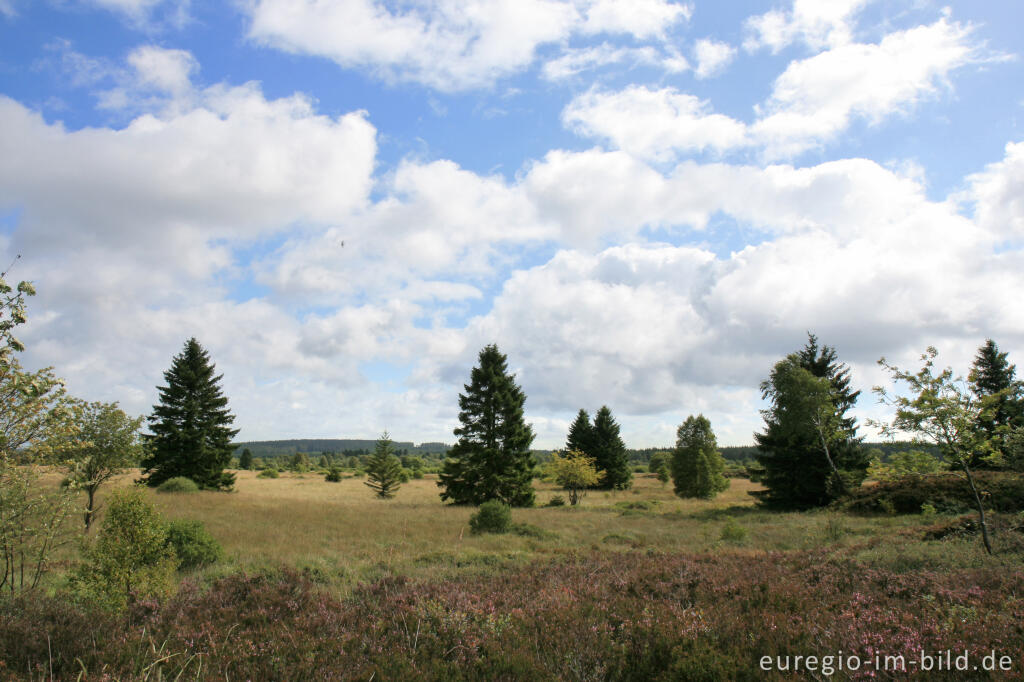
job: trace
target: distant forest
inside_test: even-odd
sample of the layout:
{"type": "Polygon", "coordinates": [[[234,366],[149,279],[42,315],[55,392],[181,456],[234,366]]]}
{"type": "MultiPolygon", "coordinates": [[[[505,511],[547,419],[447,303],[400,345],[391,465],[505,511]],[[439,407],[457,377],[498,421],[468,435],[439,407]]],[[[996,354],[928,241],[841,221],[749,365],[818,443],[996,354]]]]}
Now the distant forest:
{"type": "MultiPolygon", "coordinates": [[[[290,440],[238,442],[234,444],[236,455],[247,447],[254,457],[265,459],[302,453],[328,453],[350,455],[362,455],[372,453],[376,441],[360,439],[297,439],[290,440]]],[[[431,456],[435,458],[444,455],[452,446],[442,442],[425,442],[418,445],[412,442],[395,441],[393,445],[396,452],[401,455],[431,456]]],[[[916,445],[908,442],[865,442],[863,447],[870,450],[877,449],[883,453],[882,458],[884,462],[894,453],[913,449],[924,450],[939,456],[937,449],[931,446],[916,445]]],[[[751,461],[756,459],[757,449],[755,445],[743,446],[722,446],[718,448],[725,460],[736,462],[751,461]]],[[[633,462],[647,463],[655,452],[672,452],[673,446],[655,448],[627,449],[629,460],[633,462]]],[[[539,461],[546,461],[549,450],[536,450],[539,461]]]]}

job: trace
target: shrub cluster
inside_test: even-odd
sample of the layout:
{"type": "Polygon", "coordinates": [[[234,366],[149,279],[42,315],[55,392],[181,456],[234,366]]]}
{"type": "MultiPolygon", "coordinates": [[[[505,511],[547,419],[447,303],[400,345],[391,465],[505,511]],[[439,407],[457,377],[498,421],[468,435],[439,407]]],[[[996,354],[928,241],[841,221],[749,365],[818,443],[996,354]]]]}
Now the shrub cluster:
{"type": "Polygon", "coordinates": [[[490,533],[507,533],[511,527],[511,511],[510,506],[498,500],[492,500],[482,503],[477,512],[470,517],[470,529],[473,534],[490,533]]]}
{"type": "MultiPolygon", "coordinates": [[[[955,473],[927,476],[907,476],[897,480],[859,488],[852,491],[848,498],[837,503],[840,508],[857,513],[880,513],[919,514],[926,503],[941,513],[965,513],[975,509],[975,502],[967,482],[955,473]]],[[[1024,510],[1024,476],[1011,473],[988,471],[973,472],[977,485],[985,494],[985,508],[998,512],[1015,513],[1024,510]]]]}
{"type": "Polygon", "coordinates": [[[189,570],[215,563],[223,557],[223,551],[220,545],[205,527],[201,521],[195,520],[175,520],[168,523],[166,544],[172,548],[177,559],[177,570],[189,570]]]}
{"type": "Polygon", "coordinates": [[[179,476],[168,479],[158,486],[156,490],[161,493],[191,493],[198,492],[199,488],[197,484],[189,478],[183,476],[179,476]]]}

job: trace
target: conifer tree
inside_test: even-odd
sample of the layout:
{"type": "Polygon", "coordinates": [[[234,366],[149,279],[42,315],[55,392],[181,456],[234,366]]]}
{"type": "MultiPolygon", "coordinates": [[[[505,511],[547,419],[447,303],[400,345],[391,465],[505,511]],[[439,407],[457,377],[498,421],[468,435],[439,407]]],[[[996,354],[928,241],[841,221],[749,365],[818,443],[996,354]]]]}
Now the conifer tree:
{"type": "Polygon", "coordinates": [[[492,344],[479,351],[478,366],[471,370],[470,384],[464,385],[465,392],[459,396],[461,426],[453,430],[458,440],[448,454],[438,484],[442,488],[441,499],[457,504],[480,504],[493,498],[512,506],[532,506],[534,499],[532,481],[535,462],[529,450],[534,437],[532,429],[525,421],[523,411],[525,395],[507,369],[507,358],[492,344]]]}
{"type": "Polygon", "coordinates": [[[716,439],[709,420],[701,414],[696,417],[691,415],[678,427],[676,447],[673,453],[671,467],[675,493],[679,496],[709,499],[728,488],[728,482],[724,476],[724,461],[717,447],[716,439]]]}
{"type": "Polygon", "coordinates": [[[369,456],[366,466],[368,479],[364,484],[374,490],[378,498],[387,499],[394,497],[403,481],[401,462],[394,453],[393,443],[386,430],[377,441],[374,452],[369,456]]]}
{"type": "Polygon", "coordinates": [[[762,397],[772,400],[772,407],[762,411],[766,424],[765,432],[753,434],[759,451],[757,459],[764,469],[762,481],[767,490],[759,494],[765,504],[781,508],[802,509],[825,505],[840,495],[843,490],[860,484],[866,474],[868,458],[857,437],[855,419],[845,414],[853,407],[860,392],[850,390],[850,373],[845,364],[838,361],[836,351],[827,345],[819,347],[817,337],[808,333],[808,341],[804,348],[777,364],[771,379],[761,382],[762,397]],[[814,377],[828,381],[827,400],[813,402],[805,400],[801,382],[788,381],[795,374],[779,370],[783,363],[801,368],[814,377]],[[822,432],[818,425],[827,425],[826,448],[822,443],[822,432]],[[821,404],[828,404],[829,415],[822,415],[821,404]]]}
{"type": "Polygon", "coordinates": [[[251,450],[248,448],[244,448],[239,458],[239,468],[245,470],[251,470],[253,466],[253,456],[251,450]]]}
{"type": "Polygon", "coordinates": [[[620,436],[620,427],[613,417],[610,408],[602,406],[595,416],[593,430],[593,452],[588,454],[595,458],[597,468],[603,474],[599,487],[606,489],[626,489],[632,486],[632,472],[630,468],[625,445],[620,436]]]}
{"type": "Polygon", "coordinates": [[[234,483],[234,475],[223,470],[230,464],[233,448],[231,441],[238,431],[229,427],[235,419],[228,409],[228,400],[222,393],[219,384],[224,375],[215,375],[215,367],[206,351],[194,337],[185,342],[182,352],[173,358],[171,368],[163,374],[167,385],[158,387],[160,402],[147,419],[151,433],[144,436],[147,446],[147,456],[142,460],[143,482],[154,487],[171,478],[182,476],[191,479],[202,489],[230,489],[234,483]]]}
{"type": "MultiPolygon", "coordinates": [[[[1007,359],[1008,352],[1000,352],[994,341],[989,339],[979,348],[969,375],[971,390],[983,406],[977,426],[991,442],[994,449],[1004,454],[1007,449],[1006,439],[1011,430],[1024,425],[1024,385],[1015,379],[1015,365],[1010,364],[1007,359]]],[[[986,458],[975,452],[969,465],[976,468],[992,468],[993,458],[986,458]]]]}
{"type": "Polygon", "coordinates": [[[567,436],[566,447],[566,451],[579,451],[593,458],[592,452],[594,449],[594,430],[588,412],[581,408],[575,420],[571,425],[567,436]]]}

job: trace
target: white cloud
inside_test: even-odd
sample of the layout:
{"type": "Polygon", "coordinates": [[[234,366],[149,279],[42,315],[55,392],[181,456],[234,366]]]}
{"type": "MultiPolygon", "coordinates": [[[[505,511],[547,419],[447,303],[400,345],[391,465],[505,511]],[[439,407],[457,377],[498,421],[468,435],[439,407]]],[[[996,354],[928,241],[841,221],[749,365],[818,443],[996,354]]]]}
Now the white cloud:
{"type": "Polygon", "coordinates": [[[943,86],[949,87],[947,79],[951,72],[977,59],[976,48],[969,43],[970,28],[942,19],[935,23],[889,34],[878,44],[847,44],[806,59],[792,62],[775,81],[771,97],[760,110],[760,119],[753,127],[754,134],[762,139],[771,154],[789,155],[829,140],[847,127],[853,116],[863,117],[874,124],[893,113],[911,108],[924,98],[932,96],[943,86]]]}
{"type": "Polygon", "coordinates": [[[689,16],[688,6],[660,0],[645,0],[641,4],[609,0],[503,0],[455,0],[440,4],[416,1],[395,10],[373,0],[351,0],[333,4],[307,0],[257,0],[248,7],[250,18],[249,37],[258,43],[290,52],[326,57],[347,68],[366,67],[387,80],[412,80],[446,92],[488,86],[499,78],[524,69],[533,62],[538,46],[564,41],[574,34],[623,33],[639,39],[659,37],[666,27],[689,16]]]}
{"type": "Polygon", "coordinates": [[[720,152],[746,144],[744,124],[726,116],[711,112],[709,103],[671,88],[651,90],[643,86],[631,86],[622,91],[612,93],[592,90],[574,99],[562,113],[563,122],[578,134],[609,139],[616,147],[643,158],[670,160],[680,151],[698,151],[711,150],[720,152]]]}
{"type": "Polygon", "coordinates": [[[1006,144],[1004,160],[989,165],[981,172],[968,177],[969,190],[959,198],[975,201],[975,216],[978,224],[990,231],[999,238],[1017,240],[1024,238],[1024,142],[1006,144]]]}
{"type": "Polygon", "coordinates": [[[189,52],[178,49],[167,49],[154,46],[142,46],[132,51],[126,59],[134,70],[140,85],[173,94],[179,94],[191,89],[191,78],[194,72],[198,71],[198,63],[189,52]]]}
{"type": "Polygon", "coordinates": [[[699,79],[703,79],[719,75],[735,57],[736,49],[726,43],[707,39],[700,39],[694,45],[694,56],[697,62],[694,75],[699,79]]]}
{"type": "Polygon", "coordinates": [[[767,159],[787,158],[834,140],[857,117],[875,125],[892,114],[909,111],[926,98],[934,97],[942,88],[951,88],[948,80],[952,71],[982,59],[978,47],[970,43],[971,28],[943,19],[933,24],[891,33],[878,44],[846,44],[805,59],[791,62],[774,83],[769,100],[755,108],[756,120],[749,124],[712,111],[711,103],[669,87],[656,90],[634,85],[616,93],[593,90],[575,98],[563,111],[563,122],[577,134],[607,140],[617,148],[646,159],[669,160],[682,153],[710,150],[720,153],[748,147],[760,147],[767,159]]]}
{"type": "Polygon", "coordinates": [[[841,46],[852,41],[853,23],[856,16],[871,0],[794,0],[791,11],[772,10],[762,15],[751,17],[745,22],[748,36],[743,45],[749,52],[766,46],[776,53],[796,41],[801,41],[813,49],[841,46]]]}
{"type": "Polygon", "coordinates": [[[664,55],[651,47],[632,48],[628,47],[618,47],[605,43],[600,45],[586,48],[568,49],[558,57],[546,62],[542,68],[541,73],[546,80],[553,81],[565,80],[585,71],[613,64],[643,65],[658,66],[669,72],[685,71],[689,66],[685,59],[678,55],[664,55]]]}

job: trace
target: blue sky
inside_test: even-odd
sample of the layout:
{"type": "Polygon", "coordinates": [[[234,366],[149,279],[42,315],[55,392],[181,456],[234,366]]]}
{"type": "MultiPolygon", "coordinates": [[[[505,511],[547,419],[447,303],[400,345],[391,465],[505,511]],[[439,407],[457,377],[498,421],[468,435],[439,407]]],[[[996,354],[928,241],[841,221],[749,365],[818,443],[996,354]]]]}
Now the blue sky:
{"type": "Polygon", "coordinates": [[[193,334],[212,352],[244,439],[375,436],[386,428],[399,440],[453,441],[458,393],[483,344],[498,343],[524,388],[539,447],[558,447],[576,410],[611,406],[631,447],[668,445],[687,414],[705,413],[724,444],[746,444],[760,425],[758,385],[778,358],[800,347],[810,329],[852,366],[861,418],[882,416],[868,392],[880,380],[877,358],[911,365],[928,344],[939,347],[941,360],[965,371],[976,348],[990,336],[1015,360],[1024,343],[1022,237],[1024,233],[1024,66],[1018,53],[1024,8],[1018,2],[952,3],[855,0],[705,3],[664,0],[470,0],[379,2],[370,0],[0,0],[0,257],[23,256],[11,277],[33,279],[40,294],[31,302],[25,364],[55,367],[73,394],[92,400],[117,400],[132,413],[148,413],[169,360],[193,334]]]}

